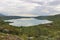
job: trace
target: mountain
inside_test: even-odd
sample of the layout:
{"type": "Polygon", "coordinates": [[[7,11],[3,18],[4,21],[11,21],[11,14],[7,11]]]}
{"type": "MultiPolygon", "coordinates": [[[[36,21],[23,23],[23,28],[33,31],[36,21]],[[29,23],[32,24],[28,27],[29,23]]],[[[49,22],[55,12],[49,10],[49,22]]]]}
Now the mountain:
{"type": "Polygon", "coordinates": [[[5,19],[9,20],[7,19],[14,19],[25,18],[34,18],[42,20],[43,19],[48,19],[52,20],[54,18],[59,18],[60,16],[60,14],[52,16],[43,16],[33,17],[29,17],[17,16],[6,16],[2,14],[0,14],[0,18],[3,19],[7,20],[5,19]]]}
{"type": "Polygon", "coordinates": [[[0,19],[8,20],[11,19],[15,19],[26,18],[35,18],[33,17],[28,17],[16,16],[0,16],[0,19]]]}
{"type": "Polygon", "coordinates": [[[0,14],[0,16],[4,16],[6,15],[0,14]]]}

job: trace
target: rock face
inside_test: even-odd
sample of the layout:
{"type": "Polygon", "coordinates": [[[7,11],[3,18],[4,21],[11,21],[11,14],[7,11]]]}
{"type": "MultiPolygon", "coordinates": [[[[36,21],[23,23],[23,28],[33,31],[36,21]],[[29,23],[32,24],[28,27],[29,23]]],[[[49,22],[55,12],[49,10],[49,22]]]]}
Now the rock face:
{"type": "Polygon", "coordinates": [[[6,34],[8,35],[4,35],[0,36],[0,40],[21,40],[21,38],[15,35],[14,35],[6,34]]]}

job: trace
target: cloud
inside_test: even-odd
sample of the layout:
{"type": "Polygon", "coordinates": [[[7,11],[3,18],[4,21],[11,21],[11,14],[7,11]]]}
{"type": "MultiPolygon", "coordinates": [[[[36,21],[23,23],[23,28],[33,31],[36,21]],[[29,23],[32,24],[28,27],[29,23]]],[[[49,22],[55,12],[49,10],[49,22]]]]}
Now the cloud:
{"type": "MultiPolygon", "coordinates": [[[[28,13],[29,15],[29,12],[35,8],[37,5],[38,7],[38,4],[30,3],[18,0],[0,0],[0,12],[5,14],[8,15],[19,15],[28,13]]],[[[32,14],[31,13],[31,15],[32,15],[32,14]]]]}
{"type": "Polygon", "coordinates": [[[30,13],[32,13],[36,15],[43,16],[54,15],[59,14],[59,11],[56,11],[55,9],[48,7],[43,6],[41,7],[37,6],[39,7],[35,7],[37,8],[35,9],[30,13]]]}
{"type": "Polygon", "coordinates": [[[53,2],[55,0],[21,0],[24,1],[32,3],[35,3],[43,5],[50,2],[53,2]]]}
{"type": "Polygon", "coordinates": [[[49,15],[53,15],[60,14],[60,1],[58,0],[0,0],[0,13],[2,13],[6,15],[19,16],[36,16],[49,15]]]}
{"type": "Polygon", "coordinates": [[[60,0],[55,0],[51,2],[50,1],[49,5],[55,5],[53,6],[60,5],[60,0]]]}

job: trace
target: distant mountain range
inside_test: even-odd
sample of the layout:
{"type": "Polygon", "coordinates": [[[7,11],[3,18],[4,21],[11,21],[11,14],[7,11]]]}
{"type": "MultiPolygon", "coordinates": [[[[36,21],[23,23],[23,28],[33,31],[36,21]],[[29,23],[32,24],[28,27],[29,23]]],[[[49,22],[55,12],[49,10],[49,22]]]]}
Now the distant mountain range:
{"type": "Polygon", "coordinates": [[[8,16],[2,15],[1,14],[0,19],[8,20],[11,19],[15,19],[26,18],[35,18],[33,17],[28,17],[16,16],[8,16]]]}
{"type": "Polygon", "coordinates": [[[0,14],[0,16],[4,16],[6,15],[0,14]]]}
{"type": "Polygon", "coordinates": [[[0,15],[0,19],[8,19],[6,20],[10,19],[14,19],[23,18],[32,18],[34,17],[29,17],[17,16],[8,16],[1,14],[0,15]]]}
{"type": "Polygon", "coordinates": [[[25,18],[32,18],[41,19],[39,20],[44,19],[51,19],[52,21],[52,19],[57,17],[58,19],[60,17],[60,13],[59,15],[49,16],[44,16],[32,17],[28,17],[16,16],[6,16],[2,14],[0,14],[0,18],[3,19],[14,19],[25,18]]]}

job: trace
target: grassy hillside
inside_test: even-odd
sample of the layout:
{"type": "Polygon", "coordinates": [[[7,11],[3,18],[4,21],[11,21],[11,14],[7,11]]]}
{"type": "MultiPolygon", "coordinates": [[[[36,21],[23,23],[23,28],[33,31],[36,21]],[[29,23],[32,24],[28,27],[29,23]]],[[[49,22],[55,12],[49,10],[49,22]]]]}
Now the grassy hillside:
{"type": "MultiPolygon", "coordinates": [[[[30,26],[30,27],[15,27],[15,26],[11,26],[9,24],[3,21],[3,19],[0,18],[0,34],[2,34],[2,35],[0,35],[0,37],[2,36],[5,36],[7,34],[14,36],[16,35],[16,36],[19,36],[19,38],[21,38],[22,40],[29,40],[31,36],[31,40],[60,40],[60,18],[59,17],[60,17],[60,15],[55,15],[55,16],[47,16],[47,17],[43,17],[44,19],[47,19],[53,21],[53,23],[50,23],[50,24],[42,24],[42,25],[30,26]],[[3,34],[2,33],[3,33],[3,34]]],[[[39,18],[37,17],[37,19],[42,19],[40,17],[39,18]]],[[[1,40],[4,40],[2,38],[0,38],[1,40]]],[[[5,39],[4,39],[5,40],[5,39]]]]}
{"type": "Polygon", "coordinates": [[[39,19],[44,19],[53,20],[51,21],[55,20],[55,19],[60,17],[60,13],[59,15],[49,16],[39,16],[34,18],[39,19]]]}

